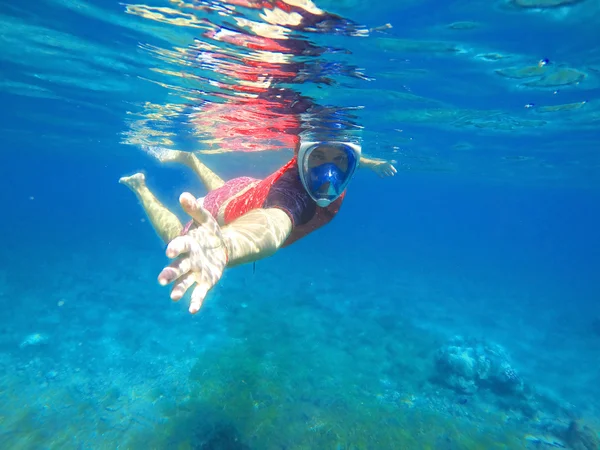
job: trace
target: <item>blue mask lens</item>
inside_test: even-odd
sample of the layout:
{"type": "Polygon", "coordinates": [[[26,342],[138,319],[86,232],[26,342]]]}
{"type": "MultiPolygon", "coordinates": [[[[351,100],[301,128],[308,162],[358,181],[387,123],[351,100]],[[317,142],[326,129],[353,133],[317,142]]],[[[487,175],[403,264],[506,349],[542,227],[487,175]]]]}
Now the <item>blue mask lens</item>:
{"type": "Polygon", "coordinates": [[[311,188],[315,193],[320,191],[325,183],[329,183],[328,191],[323,194],[328,195],[332,189],[334,191],[332,195],[337,196],[341,194],[341,187],[346,180],[346,173],[339,168],[335,163],[327,163],[318,166],[311,169],[309,174],[310,178],[311,188]]]}

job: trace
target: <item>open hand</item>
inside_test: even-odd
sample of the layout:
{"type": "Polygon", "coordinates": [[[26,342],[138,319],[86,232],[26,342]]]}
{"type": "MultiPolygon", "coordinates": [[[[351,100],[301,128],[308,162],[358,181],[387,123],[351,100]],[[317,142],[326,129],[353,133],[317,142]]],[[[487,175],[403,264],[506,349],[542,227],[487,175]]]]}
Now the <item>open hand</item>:
{"type": "Polygon", "coordinates": [[[184,234],[173,239],[167,246],[166,255],[171,259],[179,257],[175,261],[161,271],[158,277],[159,283],[164,286],[170,283],[174,283],[171,293],[171,299],[177,301],[181,299],[190,287],[194,286],[191,296],[189,311],[193,314],[199,310],[205,297],[210,289],[215,286],[221,277],[227,263],[227,252],[218,223],[193,195],[189,193],[182,193],[179,200],[182,207],[192,218],[194,222],[190,228],[184,234]]]}
{"type": "Polygon", "coordinates": [[[378,160],[373,164],[372,169],[376,174],[383,178],[384,177],[394,176],[397,172],[396,168],[393,166],[392,162],[387,161],[383,160],[378,160]]]}

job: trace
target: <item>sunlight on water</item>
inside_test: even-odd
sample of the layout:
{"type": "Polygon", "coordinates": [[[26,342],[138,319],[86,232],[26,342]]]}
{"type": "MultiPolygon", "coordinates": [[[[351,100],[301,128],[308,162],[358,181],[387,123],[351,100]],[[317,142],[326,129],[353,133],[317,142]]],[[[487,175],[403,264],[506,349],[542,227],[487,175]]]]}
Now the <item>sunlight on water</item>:
{"type": "MultiPolygon", "coordinates": [[[[1,80],[3,92],[61,102],[61,110],[97,110],[116,123],[127,113],[126,125],[118,132],[134,152],[142,145],[159,145],[209,153],[240,151],[251,152],[292,148],[298,131],[353,137],[364,142],[368,153],[402,161],[401,170],[462,172],[477,176],[535,182],[543,180],[593,184],[600,166],[598,155],[589,151],[600,119],[600,105],[594,94],[599,90],[600,61],[597,53],[569,50],[560,41],[578,26],[578,17],[597,17],[598,9],[592,2],[542,1],[510,1],[457,3],[452,15],[456,20],[433,25],[422,17],[406,23],[373,23],[372,17],[386,13],[386,6],[350,2],[317,4],[298,2],[301,7],[288,11],[254,1],[198,2],[173,1],[155,4],[96,4],[87,1],[49,0],[40,4],[37,14],[54,11],[74,14],[68,27],[55,27],[43,20],[22,20],[19,15],[27,6],[9,6],[0,17],[2,57],[22,74],[1,80]],[[518,45],[519,36],[542,36],[548,26],[557,36],[550,52],[535,52],[518,45]],[[106,25],[119,46],[106,35],[80,34],[78,27],[106,25]],[[445,140],[435,142],[427,138],[427,129],[441,131],[445,140]],[[568,132],[572,150],[566,158],[561,152],[568,132]],[[514,153],[516,139],[529,152],[514,153]],[[507,41],[502,35],[502,21],[508,33],[516,38],[507,41]]],[[[80,118],[78,127],[91,139],[100,127],[80,118]]],[[[414,8],[414,1],[397,5],[397,18],[414,8]]],[[[41,116],[35,120],[57,124],[67,118],[41,116]]],[[[584,46],[592,43],[582,33],[576,39],[584,46]]],[[[56,137],[47,135],[50,144],[56,137]]]]}
{"type": "Polygon", "coordinates": [[[267,9],[250,1],[245,9],[234,2],[230,5],[208,2],[204,4],[176,4],[181,9],[127,5],[126,13],[176,26],[198,28],[198,37],[187,47],[160,48],[148,45],[141,46],[145,51],[155,56],[163,65],[151,68],[156,76],[147,79],[169,90],[173,99],[180,101],[159,108],[178,112],[168,116],[161,114],[152,104],[136,115],[140,117],[130,123],[133,132],[127,133],[125,142],[149,145],[168,145],[206,153],[248,152],[295,148],[299,133],[342,140],[349,138],[348,131],[360,129],[340,107],[317,104],[315,100],[296,90],[293,86],[311,83],[319,87],[335,84],[334,77],[344,76],[365,79],[360,69],[335,60],[335,55],[348,53],[344,49],[318,46],[296,32],[343,34],[349,36],[366,36],[368,31],[340,17],[329,15],[307,2],[304,12],[312,23],[295,11],[287,12],[277,7],[267,9]],[[188,142],[173,142],[173,127],[187,132],[188,142]],[[156,129],[165,130],[157,136],[156,129]]]}

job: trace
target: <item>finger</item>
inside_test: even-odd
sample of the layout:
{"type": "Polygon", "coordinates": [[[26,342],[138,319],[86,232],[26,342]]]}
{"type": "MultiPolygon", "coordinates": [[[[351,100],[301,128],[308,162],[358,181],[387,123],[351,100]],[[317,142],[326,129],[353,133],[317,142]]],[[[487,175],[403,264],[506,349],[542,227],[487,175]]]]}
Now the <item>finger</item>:
{"type": "Polygon", "coordinates": [[[210,214],[206,209],[202,207],[200,202],[190,193],[182,193],[179,200],[181,205],[185,212],[189,215],[199,224],[206,222],[209,218],[210,214]]]}
{"type": "Polygon", "coordinates": [[[168,245],[166,251],[166,256],[172,259],[184,253],[190,252],[193,244],[193,239],[189,236],[178,236],[171,241],[168,245]]]}
{"type": "Polygon", "coordinates": [[[176,280],[174,287],[172,289],[170,297],[173,301],[177,301],[181,299],[185,294],[190,287],[194,284],[195,280],[194,274],[189,273],[176,280]]]}
{"type": "Polygon", "coordinates": [[[197,285],[194,289],[191,296],[191,300],[189,310],[190,313],[195,314],[200,308],[210,288],[210,286],[204,283],[197,285]]]}
{"type": "Polygon", "coordinates": [[[186,274],[190,272],[191,268],[191,258],[181,258],[163,269],[159,275],[158,280],[161,285],[164,286],[176,280],[186,274]]]}

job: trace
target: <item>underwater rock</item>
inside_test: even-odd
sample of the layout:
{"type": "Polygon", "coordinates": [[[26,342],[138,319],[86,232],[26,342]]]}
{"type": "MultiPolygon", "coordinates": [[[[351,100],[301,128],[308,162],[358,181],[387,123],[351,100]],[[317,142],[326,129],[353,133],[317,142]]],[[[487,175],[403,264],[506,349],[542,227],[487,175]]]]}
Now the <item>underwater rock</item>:
{"type": "Polygon", "coordinates": [[[223,423],[217,423],[210,426],[202,426],[198,429],[194,430],[195,439],[191,446],[192,450],[250,450],[250,447],[242,442],[238,432],[231,424],[223,423]]]}
{"type": "Polygon", "coordinates": [[[552,8],[556,8],[573,5],[581,2],[584,0],[511,0],[512,5],[525,9],[535,9],[552,8]]]}
{"type": "Polygon", "coordinates": [[[492,344],[486,344],[473,340],[467,341],[460,337],[454,337],[451,342],[437,351],[436,358],[437,379],[451,388],[462,394],[472,394],[481,389],[488,389],[498,394],[519,394],[523,392],[524,384],[514,368],[510,364],[507,354],[502,347],[492,344]]]}
{"type": "Polygon", "coordinates": [[[22,348],[33,346],[37,346],[39,345],[46,344],[49,338],[45,335],[40,333],[34,333],[29,335],[20,343],[19,347],[22,348]]]}
{"type": "Polygon", "coordinates": [[[572,421],[569,426],[566,432],[565,440],[569,448],[575,450],[600,450],[600,441],[596,432],[588,426],[579,424],[577,421],[572,421]]]}

